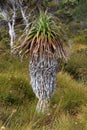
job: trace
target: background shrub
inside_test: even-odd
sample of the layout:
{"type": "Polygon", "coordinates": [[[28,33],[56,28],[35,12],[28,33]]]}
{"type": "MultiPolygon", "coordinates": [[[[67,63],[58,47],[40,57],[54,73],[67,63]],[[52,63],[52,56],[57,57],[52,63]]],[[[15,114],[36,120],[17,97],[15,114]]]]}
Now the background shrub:
{"type": "Polygon", "coordinates": [[[73,53],[70,58],[68,62],[65,66],[65,70],[69,72],[70,74],[74,76],[74,78],[84,80],[82,81],[87,82],[87,49],[84,49],[80,50],[76,52],[73,53]]]}

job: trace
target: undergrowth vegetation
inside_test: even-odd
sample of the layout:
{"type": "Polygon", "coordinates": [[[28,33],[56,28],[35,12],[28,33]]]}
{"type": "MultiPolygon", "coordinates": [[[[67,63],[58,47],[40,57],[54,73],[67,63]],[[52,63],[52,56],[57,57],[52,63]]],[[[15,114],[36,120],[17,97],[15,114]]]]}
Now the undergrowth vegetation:
{"type": "Polygon", "coordinates": [[[76,43],[82,43],[83,45],[87,45],[87,29],[86,29],[82,31],[79,31],[78,35],[76,35],[78,36],[74,38],[73,41],[76,43]]]}
{"type": "Polygon", "coordinates": [[[71,130],[86,130],[87,128],[87,100],[87,89],[86,85],[78,82],[71,76],[66,72],[61,71],[57,76],[57,88],[56,88],[54,96],[51,101],[50,104],[49,112],[45,114],[40,114],[36,113],[35,109],[36,103],[37,105],[37,100],[31,88],[31,86],[29,82],[30,81],[28,77],[28,64],[25,58],[25,63],[21,62],[18,57],[11,57],[9,53],[7,52],[3,52],[0,56],[0,125],[1,129],[12,130],[51,130],[66,130],[64,129],[71,130]]]}
{"type": "Polygon", "coordinates": [[[69,72],[70,74],[74,76],[74,78],[79,79],[77,80],[82,81],[86,83],[87,85],[87,49],[81,49],[77,51],[72,53],[72,55],[71,55],[69,60],[67,64],[65,66],[65,70],[69,72]]]}

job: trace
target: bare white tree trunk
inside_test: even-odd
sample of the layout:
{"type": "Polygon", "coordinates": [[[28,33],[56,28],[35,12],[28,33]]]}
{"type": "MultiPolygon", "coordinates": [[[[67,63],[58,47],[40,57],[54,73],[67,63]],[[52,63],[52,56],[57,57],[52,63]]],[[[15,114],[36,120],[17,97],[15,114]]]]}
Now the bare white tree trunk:
{"type": "Polygon", "coordinates": [[[24,22],[24,23],[26,27],[25,30],[26,28],[26,34],[28,32],[29,20],[29,15],[31,14],[27,14],[26,16],[27,7],[23,7],[21,6],[20,8],[21,12],[24,22]]]}
{"type": "Polygon", "coordinates": [[[15,21],[14,20],[9,22],[8,21],[9,30],[10,40],[10,44],[11,50],[14,44],[15,38],[16,37],[15,34],[14,27],[15,21]]]}
{"type": "Polygon", "coordinates": [[[24,0],[18,0],[18,2],[22,16],[23,17],[24,23],[26,27],[26,34],[28,30],[27,29],[29,22],[29,14],[26,15],[26,14],[28,7],[29,6],[24,6],[23,1],[24,0]]]}
{"type": "Polygon", "coordinates": [[[2,15],[5,21],[6,20],[8,23],[9,31],[10,41],[11,52],[14,44],[15,38],[16,37],[14,28],[15,24],[16,14],[15,6],[13,10],[13,14],[10,18],[9,14],[10,15],[8,11],[4,10],[6,11],[2,11],[2,15]]]}
{"type": "Polygon", "coordinates": [[[20,7],[21,8],[21,12],[25,25],[28,26],[28,19],[26,15],[26,8],[20,7]]]}
{"type": "Polygon", "coordinates": [[[36,96],[39,100],[37,106],[37,108],[36,108],[38,112],[43,112],[48,109],[50,98],[53,96],[55,88],[56,88],[56,74],[58,70],[58,65],[56,59],[55,59],[51,57],[44,56],[40,58],[39,56],[35,56],[34,55],[33,60],[30,61],[30,67],[29,65],[30,70],[31,84],[34,92],[36,96]]]}

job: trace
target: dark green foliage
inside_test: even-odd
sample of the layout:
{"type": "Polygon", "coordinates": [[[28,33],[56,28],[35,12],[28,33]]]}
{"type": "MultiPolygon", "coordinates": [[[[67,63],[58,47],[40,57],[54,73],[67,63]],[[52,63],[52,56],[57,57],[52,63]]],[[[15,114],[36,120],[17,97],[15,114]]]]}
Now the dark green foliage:
{"type": "Polygon", "coordinates": [[[75,10],[73,16],[77,19],[81,21],[86,21],[87,17],[87,0],[80,0],[78,5],[75,10]]]}
{"type": "Polygon", "coordinates": [[[81,50],[76,52],[72,54],[68,62],[65,67],[66,72],[67,71],[77,79],[79,79],[85,82],[87,82],[87,49],[83,49],[81,50]]]}
{"type": "Polygon", "coordinates": [[[58,5],[58,9],[55,13],[55,15],[56,15],[64,22],[68,23],[72,21],[73,21],[73,12],[77,5],[77,4],[76,0],[74,1],[67,0],[67,1],[60,2],[58,5]]]}

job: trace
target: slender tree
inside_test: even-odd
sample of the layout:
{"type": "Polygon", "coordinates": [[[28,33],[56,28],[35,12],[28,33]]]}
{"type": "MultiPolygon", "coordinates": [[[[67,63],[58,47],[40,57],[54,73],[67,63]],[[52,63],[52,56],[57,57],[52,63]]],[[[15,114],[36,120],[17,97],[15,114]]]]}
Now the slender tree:
{"type": "Polygon", "coordinates": [[[25,0],[17,0],[17,2],[21,12],[23,20],[24,20],[24,23],[27,29],[29,22],[29,17],[30,13],[27,13],[29,2],[30,1],[26,2],[25,0]]]}
{"type": "Polygon", "coordinates": [[[5,0],[3,1],[1,0],[0,3],[0,12],[4,19],[8,24],[9,29],[10,41],[10,47],[12,48],[14,44],[15,38],[15,30],[14,30],[16,15],[16,2],[13,0],[7,0],[9,1],[5,0]]]}
{"type": "Polygon", "coordinates": [[[23,20],[25,25],[26,31],[27,34],[27,29],[29,25],[29,23],[31,12],[30,10],[33,5],[31,4],[34,3],[34,5],[37,1],[38,0],[33,0],[33,2],[30,0],[14,0],[16,1],[18,6],[20,9],[23,20]]]}
{"type": "Polygon", "coordinates": [[[31,28],[28,33],[23,42],[16,48],[24,54],[28,54],[27,53],[30,55],[29,68],[31,80],[31,84],[34,92],[36,96],[39,99],[36,110],[39,111],[44,112],[48,107],[49,102],[54,93],[54,91],[56,87],[56,74],[58,71],[58,61],[57,63],[58,58],[62,58],[65,57],[65,51],[63,47],[62,38],[63,38],[61,29],[59,25],[56,22],[53,16],[51,15],[47,15],[46,13],[42,12],[40,12],[40,15],[38,19],[32,24],[31,28]]]}

